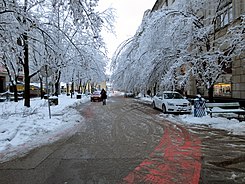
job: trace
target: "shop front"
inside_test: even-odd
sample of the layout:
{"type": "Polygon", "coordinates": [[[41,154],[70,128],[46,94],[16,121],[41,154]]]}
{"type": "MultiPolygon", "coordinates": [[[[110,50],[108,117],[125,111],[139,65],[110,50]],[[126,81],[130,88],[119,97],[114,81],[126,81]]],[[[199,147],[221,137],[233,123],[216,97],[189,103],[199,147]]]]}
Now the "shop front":
{"type": "Polygon", "coordinates": [[[214,96],[217,97],[231,97],[231,84],[229,83],[218,83],[214,85],[214,96]]]}
{"type": "Polygon", "coordinates": [[[226,97],[230,98],[232,97],[231,80],[232,75],[230,74],[222,74],[219,78],[218,82],[214,85],[214,97],[226,97]]]}

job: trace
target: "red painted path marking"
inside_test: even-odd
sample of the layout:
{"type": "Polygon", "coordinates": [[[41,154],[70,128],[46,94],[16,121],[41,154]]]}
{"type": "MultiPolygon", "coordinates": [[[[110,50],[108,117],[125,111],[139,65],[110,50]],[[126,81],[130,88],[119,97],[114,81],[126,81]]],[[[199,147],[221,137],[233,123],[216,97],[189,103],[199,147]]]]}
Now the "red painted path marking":
{"type": "Polygon", "coordinates": [[[84,117],[87,118],[92,118],[94,114],[93,111],[91,107],[87,107],[83,112],[84,112],[84,117]]]}
{"type": "Polygon", "coordinates": [[[198,184],[200,175],[201,167],[201,142],[199,138],[193,134],[189,132],[183,127],[180,126],[166,125],[163,136],[159,144],[155,149],[150,155],[148,159],[146,159],[130,173],[124,178],[122,183],[134,184],[137,183],[164,184],[198,184]]]}

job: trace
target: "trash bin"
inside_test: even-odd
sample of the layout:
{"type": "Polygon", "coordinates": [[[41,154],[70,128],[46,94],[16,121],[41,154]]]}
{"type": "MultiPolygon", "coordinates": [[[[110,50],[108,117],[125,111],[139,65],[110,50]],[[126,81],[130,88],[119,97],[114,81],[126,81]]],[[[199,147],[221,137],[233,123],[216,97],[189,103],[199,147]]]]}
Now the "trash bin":
{"type": "Polygon", "coordinates": [[[205,112],[205,100],[200,96],[202,95],[197,95],[197,98],[194,99],[194,117],[202,117],[206,115],[205,112]]]}

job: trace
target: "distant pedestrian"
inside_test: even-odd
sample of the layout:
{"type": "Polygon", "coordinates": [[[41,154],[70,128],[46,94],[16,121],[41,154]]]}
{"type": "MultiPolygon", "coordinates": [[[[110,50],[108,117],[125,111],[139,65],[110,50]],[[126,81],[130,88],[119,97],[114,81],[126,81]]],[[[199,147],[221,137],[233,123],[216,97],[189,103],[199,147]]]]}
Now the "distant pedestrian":
{"type": "Polygon", "coordinates": [[[151,96],[151,90],[149,90],[151,89],[147,90],[147,95],[150,96],[151,96]]]}
{"type": "Polygon", "coordinates": [[[105,90],[102,88],[101,92],[100,95],[101,93],[101,98],[104,106],[105,105],[106,105],[107,94],[105,90]]]}

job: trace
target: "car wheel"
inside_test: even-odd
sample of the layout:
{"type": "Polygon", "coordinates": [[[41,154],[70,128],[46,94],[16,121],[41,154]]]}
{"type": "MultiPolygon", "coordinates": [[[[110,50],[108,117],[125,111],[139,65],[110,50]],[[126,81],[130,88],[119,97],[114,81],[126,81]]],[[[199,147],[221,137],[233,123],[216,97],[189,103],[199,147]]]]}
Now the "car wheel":
{"type": "Polygon", "coordinates": [[[162,112],[165,113],[166,113],[166,107],[163,103],[162,108],[162,112]]]}
{"type": "Polygon", "coordinates": [[[157,109],[156,108],[154,100],[152,104],[153,109],[157,109]]]}

